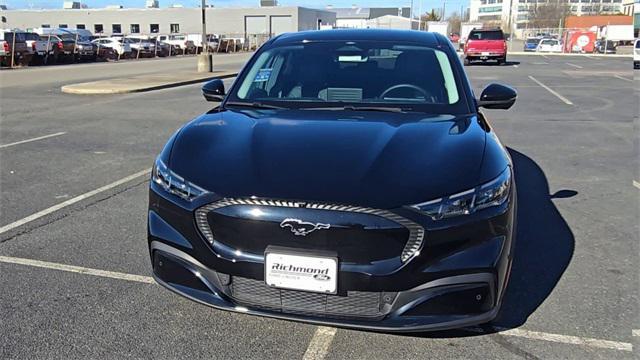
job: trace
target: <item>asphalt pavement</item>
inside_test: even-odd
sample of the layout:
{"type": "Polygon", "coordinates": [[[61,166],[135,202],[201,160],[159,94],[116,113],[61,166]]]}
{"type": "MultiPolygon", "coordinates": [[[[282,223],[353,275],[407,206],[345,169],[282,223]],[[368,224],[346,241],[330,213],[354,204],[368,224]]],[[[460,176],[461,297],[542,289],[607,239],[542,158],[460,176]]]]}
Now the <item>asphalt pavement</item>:
{"type": "MultiPolygon", "coordinates": [[[[84,64],[0,72],[0,349],[0,358],[259,358],[263,359],[426,358],[572,358],[637,358],[640,344],[638,206],[640,191],[637,136],[639,78],[634,76],[630,59],[577,57],[512,56],[505,66],[474,65],[466,68],[477,96],[489,82],[507,83],[518,89],[519,99],[511,111],[484,111],[494,130],[513,155],[519,194],[518,240],[512,278],[499,319],[487,327],[435,333],[395,335],[324,327],[218,311],[179,297],[152,282],[146,241],[147,171],[168,137],[184,122],[213,107],[201,97],[199,84],[135,94],[84,96],[60,93],[63,84],[196,67],[194,58],[151,60],[114,64],[84,64]]],[[[249,55],[221,55],[215,60],[221,70],[238,70],[249,55]]]]}

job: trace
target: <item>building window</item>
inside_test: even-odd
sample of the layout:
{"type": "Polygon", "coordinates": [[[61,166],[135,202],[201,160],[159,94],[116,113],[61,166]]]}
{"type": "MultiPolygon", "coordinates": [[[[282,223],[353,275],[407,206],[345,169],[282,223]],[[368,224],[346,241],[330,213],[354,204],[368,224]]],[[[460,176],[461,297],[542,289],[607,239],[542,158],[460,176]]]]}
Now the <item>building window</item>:
{"type": "Polygon", "coordinates": [[[76,24],[76,29],[86,29],[85,24],[76,24]]]}
{"type": "Polygon", "coordinates": [[[136,34],[140,33],[140,25],[138,24],[131,24],[130,27],[130,33],[132,34],[136,34]]]}
{"type": "Polygon", "coordinates": [[[481,15],[477,18],[481,21],[492,21],[501,20],[501,15],[489,15],[483,16],[481,15]]]}
{"type": "Polygon", "coordinates": [[[478,13],[487,13],[500,12],[502,11],[502,7],[500,6],[495,6],[491,7],[480,8],[478,13]]]}
{"type": "Polygon", "coordinates": [[[68,28],[68,25],[66,24],[59,24],[59,26],[57,27],[64,29],[68,28]]]}
{"type": "Polygon", "coordinates": [[[179,24],[170,24],[170,32],[173,33],[178,33],[180,32],[180,28],[179,24]]]}
{"type": "Polygon", "coordinates": [[[50,24],[42,24],[41,27],[44,28],[50,28],[50,24]]]}
{"type": "Polygon", "coordinates": [[[150,33],[159,33],[159,24],[150,24],[150,33]]]}
{"type": "Polygon", "coordinates": [[[102,33],[104,31],[103,26],[102,24],[94,24],[94,33],[102,33]]]}
{"type": "Polygon", "coordinates": [[[122,33],[121,24],[112,24],[112,34],[120,34],[122,33]]]}

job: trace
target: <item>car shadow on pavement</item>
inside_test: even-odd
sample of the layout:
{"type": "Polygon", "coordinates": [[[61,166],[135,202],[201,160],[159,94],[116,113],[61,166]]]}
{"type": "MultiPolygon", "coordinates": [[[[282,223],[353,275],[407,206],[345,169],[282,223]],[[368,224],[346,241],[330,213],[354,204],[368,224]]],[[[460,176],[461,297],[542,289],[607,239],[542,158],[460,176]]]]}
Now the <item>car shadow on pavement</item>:
{"type": "Polygon", "coordinates": [[[561,190],[553,194],[549,194],[549,185],[544,172],[536,162],[527,156],[509,147],[509,152],[513,160],[515,181],[517,185],[517,231],[511,276],[498,317],[491,323],[474,328],[418,334],[414,333],[406,335],[436,338],[476,336],[522,326],[551,293],[567,268],[574,253],[574,235],[552,200],[573,197],[579,193],[572,190],[561,190]]]}
{"type": "Polygon", "coordinates": [[[513,149],[508,149],[514,164],[514,172],[518,193],[517,231],[514,257],[510,282],[503,299],[503,304],[499,315],[492,325],[507,328],[522,326],[531,314],[543,303],[553,290],[568,266],[573,256],[575,243],[574,236],[570,228],[556,207],[552,200],[572,197],[578,194],[572,190],[562,190],[550,195],[548,182],[544,172],[531,158],[513,149]]]}
{"type": "Polygon", "coordinates": [[[507,60],[506,62],[502,64],[498,64],[494,61],[484,62],[473,62],[466,66],[484,66],[489,67],[493,66],[502,67],[518,65],[520,64],[520,61],[511,61],[507,60]]]}

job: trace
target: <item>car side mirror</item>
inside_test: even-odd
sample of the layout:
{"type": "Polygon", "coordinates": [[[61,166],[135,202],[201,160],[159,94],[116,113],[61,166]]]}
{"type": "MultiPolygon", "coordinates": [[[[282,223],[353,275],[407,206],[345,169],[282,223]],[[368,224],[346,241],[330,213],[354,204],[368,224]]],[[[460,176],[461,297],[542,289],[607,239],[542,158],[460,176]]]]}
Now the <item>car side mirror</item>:
{"type": "Polygon", "coordinates": [[[517,96],[517,91],[509,86],[493,83],[485,87],[481,94],[480,99],[477,100],[478,107],[483,107],[489,109],[509,109],[515,103],[517,96]]]}
{"type": "Polygon", "coordinates": [[[224,99],[225,93],[225,89],[223,81],[219,79],[215,79],[205,83],[202,87],[202,91],[204,98],[208,101],[220,102],[224,99]]]}

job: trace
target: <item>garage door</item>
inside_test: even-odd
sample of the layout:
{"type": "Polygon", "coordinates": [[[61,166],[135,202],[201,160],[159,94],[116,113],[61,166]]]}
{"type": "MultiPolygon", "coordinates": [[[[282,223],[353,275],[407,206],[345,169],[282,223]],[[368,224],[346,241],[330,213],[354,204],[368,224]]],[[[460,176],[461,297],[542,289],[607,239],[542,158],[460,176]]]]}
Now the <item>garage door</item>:
{"type": "Polygon", "coordinates": [[[278,35],[282,33],[294,31],[292,24],[292,16],[271,16],[270,20],[271,22],[271,35],[278,35]]]}
{"type": "Polygon", "coordinates": [[[256,34],[267,34],[268,32],[267,25],[266,16],[245,16],[245,31],[247,35],[256,34]]]}

